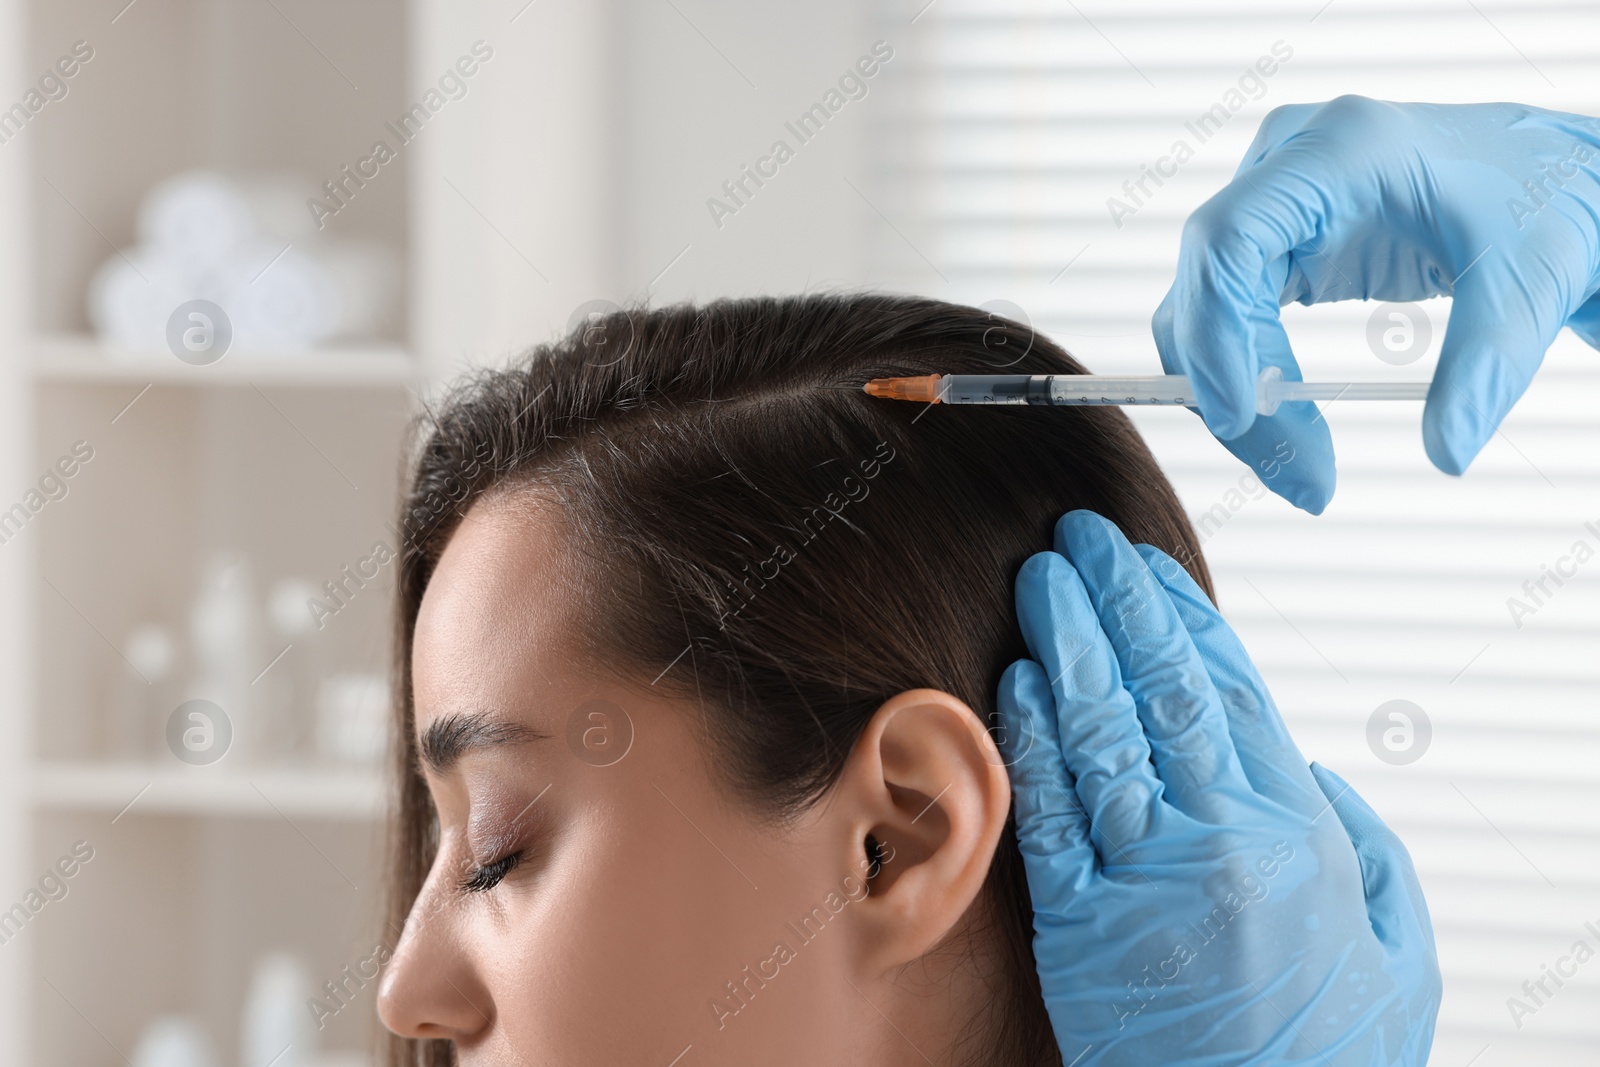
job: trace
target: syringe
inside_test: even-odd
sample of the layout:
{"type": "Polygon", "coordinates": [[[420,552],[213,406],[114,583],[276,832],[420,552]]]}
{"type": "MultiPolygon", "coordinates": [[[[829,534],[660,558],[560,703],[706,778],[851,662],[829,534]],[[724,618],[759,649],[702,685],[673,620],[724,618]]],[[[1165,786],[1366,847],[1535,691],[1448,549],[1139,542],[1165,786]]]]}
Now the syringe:
{"type": "MultiPolygon", "coordinates": [[[[937,374],[924,376],[874,379],[866,383],[863,390],[873,396],[930,403],[999,405],[1139,405],[1196,406],[1189,378],[1179,375],[1147,376],[937,374]]],[[[1270,366],[1260,373],[1256,386],[1256,412],[1272,416],[1282,402],[1308,400],[1425,400],[1430,382],[1304,382],[1283,380],[1280,368],[1270,366]]]]}

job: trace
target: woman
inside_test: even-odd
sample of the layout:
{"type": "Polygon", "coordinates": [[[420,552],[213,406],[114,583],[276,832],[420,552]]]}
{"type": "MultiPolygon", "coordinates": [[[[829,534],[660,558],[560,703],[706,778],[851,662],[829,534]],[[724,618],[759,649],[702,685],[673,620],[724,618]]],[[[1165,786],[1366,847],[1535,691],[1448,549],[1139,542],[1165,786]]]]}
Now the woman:
{"type": "Polygon", "coordinates": [[[951,372],[1084,373],[1066,353],[1013,323],[931,300],[869,295],[739,300],[615,314],[461,387],[433,418],[404,506],[397,640],[401,794],[391,926],[401,939],[384,979],[379,1011],[394,1034],[393,1063],[471,1063],[1061,1063],[1030,943],[1033,919],[1004,761],[992,735],[1001,672],[1028,653],[1012,602],[1012,582],[1064,512],[1092,508],[1133,540],[1165,550],[1209,596],[1209,577],[1179,503],[1129,422],[1117,409],[931,408],[867,398],[859,387],[871,377],[951,372]]]}

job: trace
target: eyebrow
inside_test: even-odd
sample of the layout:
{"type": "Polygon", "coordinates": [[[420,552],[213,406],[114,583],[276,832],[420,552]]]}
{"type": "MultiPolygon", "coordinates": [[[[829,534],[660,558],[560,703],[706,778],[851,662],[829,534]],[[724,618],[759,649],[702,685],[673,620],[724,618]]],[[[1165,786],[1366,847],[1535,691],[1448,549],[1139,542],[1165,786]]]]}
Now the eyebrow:
{"type": "Polygon", "coordinates": [[[453,713],[434,720],[423,733],[419,747],[420,756],[425,765],[436,774],[447,774],[461,757],[471,752],[491,748],[516,745],[547,739],[551,737],[521,723],[495,718],[486,713],[453,713]]]}

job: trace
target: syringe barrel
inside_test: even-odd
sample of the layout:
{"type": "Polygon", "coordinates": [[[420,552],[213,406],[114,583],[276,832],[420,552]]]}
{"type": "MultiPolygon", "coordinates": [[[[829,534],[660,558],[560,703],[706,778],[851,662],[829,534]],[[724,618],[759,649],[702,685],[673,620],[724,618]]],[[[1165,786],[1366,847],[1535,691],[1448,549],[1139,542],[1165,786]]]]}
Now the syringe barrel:
{"type": "Polygon", "coordinates": [[[1132,405],[1143,404],[1193,406],[1193,397],[1187,377],[1162,375],[1121,377],[1086,375],[980,375],[946,374],[941,380],[940,397],[944,403],[1040,405],[1068,406],[1081,405],[1132,405]]]}

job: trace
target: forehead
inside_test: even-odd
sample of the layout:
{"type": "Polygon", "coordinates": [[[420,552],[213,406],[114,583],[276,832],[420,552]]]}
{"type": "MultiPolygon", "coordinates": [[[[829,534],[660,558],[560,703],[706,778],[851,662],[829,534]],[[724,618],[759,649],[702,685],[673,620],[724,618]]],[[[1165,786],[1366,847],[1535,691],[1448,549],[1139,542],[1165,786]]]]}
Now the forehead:
{"type": "Polygon", "coordinates": [[[575,665],[564,653],[573,589],[553,509],[529,499],[497,499],[476,502],[448,541],[426,589],[413,632],[412,681],[419,730],[440,715],[522,706],[530,694],[560,683],[575,665]]]}

